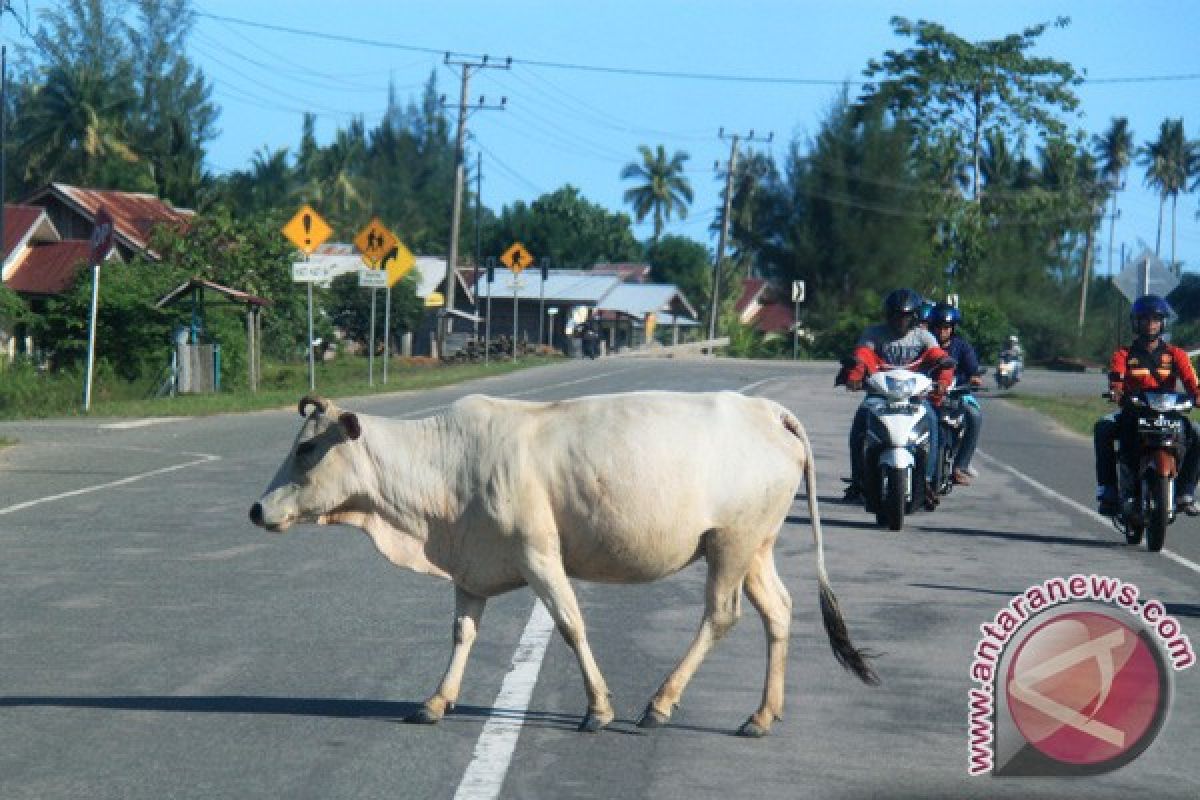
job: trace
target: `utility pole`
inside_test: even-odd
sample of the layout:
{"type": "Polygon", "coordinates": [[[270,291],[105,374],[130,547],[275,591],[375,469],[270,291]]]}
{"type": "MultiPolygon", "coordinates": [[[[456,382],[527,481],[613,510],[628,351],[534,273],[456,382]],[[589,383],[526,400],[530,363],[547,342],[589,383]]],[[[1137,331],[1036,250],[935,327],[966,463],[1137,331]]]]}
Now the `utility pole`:
{"type": "Polygon", "coordinates": [[[753,129],[744,137],[736,133],[726,138],[723,127],[719,129],[719,139],[731,138],[730,157],[727,166],[725,197],[717,250],[713,272],[712,293],[708,336],[710,340],[715,338],[719,303],[719,291],[720,271],[723,260],[732,207],[733,181],[737,164],[739,141],[744,140],[748,142],[772,142],[773,132],[764,139],[760,137],[756,138],[753,129]]]}
{"type": "MultiPolygon", "coordinates": [[[[457,278],[456,270],[458,255],[458,237],[460,224],[465,165],[464,142],[466,134],[466,119],[469,111],[504,109],[507,98],[502,98],[499,105],[486,105],[484,97],[480,97],[478,104],[468,108],[467,99],[470,76],[473,70],[488,68],[511,69],[511,56],[502,62],[490,62],[487,55],[477,60],[453,60],[450,53],[445,53],[444,64],[461,67],[462,73],[455,151],[455,181],[445,283],[445,301],[444,312],[454,310],[457,278]]],[[[445,341],[452,318],[448,313],[444,313],[438,333],[438,343],[439,355],[444,352],[445,341]]]]}

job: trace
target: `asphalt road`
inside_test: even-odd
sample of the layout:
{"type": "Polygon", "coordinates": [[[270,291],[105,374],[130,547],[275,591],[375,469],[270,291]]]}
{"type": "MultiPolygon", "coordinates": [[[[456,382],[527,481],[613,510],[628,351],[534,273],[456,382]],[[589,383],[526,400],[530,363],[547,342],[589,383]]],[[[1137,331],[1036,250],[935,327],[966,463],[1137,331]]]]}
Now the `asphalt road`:
{"type": "MultiPolygon", "coordinates": [[[[794,599],[786,717],[764,741],[731,735],[760,700],[765,650],[762,629],[752,609],[702,667],[668,728],[643,734],[633,722],[691,638],[700,616],[704,570],[697,565],[666,581],[640,586],[577,585],[593,650],[614,694],[617,722],[598,736],[574,732],[585,703],[576,661],[556,634],[547,647],[526,709],[496,705],[534,603],[526,590],[490,601],[457,710],[435,728],[400,723],[434,687],[448,658],[453,593],[447,584],[390,567],[363,536],[348,529],[298,526],[282,537],[250,527],[245,514],[274,472],[299,427],[294,409],[111,428],[112,419],[0,424],[0,434],[22,442],[0,454],[0,798],[451,798],[458,792],[489,722],[519,731],[510,762],[493,751],[484,764],[505,798],[896,797],[1195,797],[1200,781],[1200,667],[1179,672],[1168,724],[1148,751],[1122,770],[1093,778],[971,778],[966,773],[968,668],[983,625],[1023,589],[1053,577],[1095,573],[1120,578],[1161,601],[1200,644],[1199,521],[1183,519],[1167,535],[1178,560],[1127,547],[1089,508],[1092,494],[1090,442],[989,397],[977,482],[896,533],[879,530],[861,509],[835,503],[847,465],[845,437],[858,398],[831,388],[833,366],[744,362],[608,360],[548,367],[455,388],[342,402],[360,412],[415,418],[470,392],[548,399],[643,388],[737,389],[779,400],[804,421],[817,454],[827,567],[856,644],[878,651],[882,687],[864,687],[835,664],[820,626],[806,505],[799,497],[776,550],[780,572],[794,599]]],[[[665,470],[688,468],[683,451],[665,470]]]]}

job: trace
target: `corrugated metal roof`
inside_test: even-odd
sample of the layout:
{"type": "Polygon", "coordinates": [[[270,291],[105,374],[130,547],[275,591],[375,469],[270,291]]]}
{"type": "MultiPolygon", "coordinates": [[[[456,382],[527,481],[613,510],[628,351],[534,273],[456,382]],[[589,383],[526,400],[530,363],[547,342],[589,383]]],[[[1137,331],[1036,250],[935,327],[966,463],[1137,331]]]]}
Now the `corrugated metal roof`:
{"type": "Polygon", "coordinates": [[[775,333],[789,331],[795,322],[795,311],[792,306],[779,303],[771,303],[762,306],[759,312],[753,319],[753,328],[765,333],[775,333]]]}
{"type": "Polygon", "coordinates": [[[149,246],[149,237],[155,227],[163,224],[185,227],[194,215],[191,209],[177,209],[152,194],[83,188],[60,183],[54,183],[31,198],[30,203],[52,192],[93,220],[101,206],[107,209],[113,220],[116,235],[131,248],[153,254],[149,246]]]}
{"type": "Polygon", "coordinates": [[[622,283],[614,288],[596,307],[600,310],[612,311],[643,318],[646,314],[671,310],[673,305],[681,306],[674,310],[687,311],[694,317],[696,312],[674,284],[622,283]]]}
{"type": "Polygon", "coordinates": [[[270,301],[243,291],[224,286],[210,281],[198,278],[193,278],[173,290],[158,300],[156,304],[156,308],[161,308],[172,303],[195,288],[199,288],[215,292],[233,301],[261,307],[271,305],[270,301]]]}
{"type": "Polygon", "coordinates": [[[767,281],[755,278],[747,278],[742,281],[741,290],[741,294],[735,305],[735,310],[740,313],[746,310],[751,303],[757,300],[759,295],[767,285],[767,281]]]}
{"type": "MultiPolygon", "coordinates": [[[[597,304],[621,283],[619,276],[612,274],[599,274],[578,270],[549,270],[544,289],[546,301],[597,304]]],[[[523,270],[516,284],[517,299],[538,299],[542,293],[542,283],[539,269],[523,270]]],[[[514,290],[514,276],[509,270],[498,268],[491,289],[492,297],[512,297],[514,290]]],[[[477,297],[485,297],[488,292],[485,272],[481,271],[477,287],[477,297]]]]}
{"type": "MultiPolygon", "coordinates": [[[[45,214],[45,210],[39,207],[19,204],[4,204],[4,227],[2,236],[4,251],[7,257],[29,237],[40,217],[45,214]]],[[[59,238],[55,232],[52,238],[59,238]]],[[[46,223],[50,222],[47,216],[46,223]]],[[[51,225],[50,230],[55,231],[51,225]]]]}
{"type": "Polygon", "coordinates": [[[70,287],[78,270],[86,268],[89,254],[89,242],[81,240],[68,240],[60,242],[39,243],[32,246],[28,255],[14,271],[5,284],[14,291],[29,294],[50,295],[59,294],[70,287]]]}

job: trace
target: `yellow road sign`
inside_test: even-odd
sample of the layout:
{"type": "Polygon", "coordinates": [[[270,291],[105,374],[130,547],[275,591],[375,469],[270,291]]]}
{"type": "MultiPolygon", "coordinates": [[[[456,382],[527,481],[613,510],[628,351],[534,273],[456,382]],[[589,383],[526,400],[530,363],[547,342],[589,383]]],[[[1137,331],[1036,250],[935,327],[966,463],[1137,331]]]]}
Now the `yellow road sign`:
{"type": "Polygon", "coordinates": [[[521,243],[517,242],[510,246],[499,259],[515,274],[519,274],[524,269],[532,265],[534,260],[533,256],[529,252],[521,243]]]}
{"type": "Polygon", "coordinates": [[[387,252],[381,263],[381,267],[387,271],[387,284],[389,289],[406,276],[416,264],[416,258],[401,241],[397,240],[395,246],[387,252]]]}
{"type": "Polygon", "coordinates": [[[282,229],[283,234],[300,250],[309,255],[332,235],[332,229],[316,211],[306,204],[296,214],[282,229]]]}
{"type": "Polygon", "coordinates": [[[354,241],[362,256],[363,261],[371,268],[378,268],[381,262],[388,252],[399,243],[397,237],[386,228],[376,216],[358,234],[354,241]]]}

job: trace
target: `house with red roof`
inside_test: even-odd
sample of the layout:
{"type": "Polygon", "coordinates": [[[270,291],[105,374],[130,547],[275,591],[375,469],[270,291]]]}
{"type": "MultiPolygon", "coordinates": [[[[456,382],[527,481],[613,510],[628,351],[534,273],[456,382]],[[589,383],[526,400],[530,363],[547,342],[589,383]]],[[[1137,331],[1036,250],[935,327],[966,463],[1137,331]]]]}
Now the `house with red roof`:
{"type": "Polygon", "coordinates": [[[777,301],[776,295],[768,281],[760,278],[745,278],[742,283],[741,295],[734,306],[741,324],[751,326],[761,333],[786,333],[791,331],[794,321],[795,310],[791,304],[777,301]]]}
{"type": "MultiPolygon", "coordinates": [[[[126,261],[138,254],[158,260],[150,241],[156,227],[162,225],[185,227],[195,212],[176,208],[150,194],[107,190],[87,189],[54,182],[19,204],[4,204],[3,258],[0,262],[0,282],[25,298],[34,311],[42,310],[47,298],[64,292],[71,286],[80,270],[87,269],[90,239],[99,209],[106,208],[114,223],[114,246],[106,260],[126,261]]],[[[0,354],[32,351],[33,343],[23,331],[0,332],[0,354]]]]}

